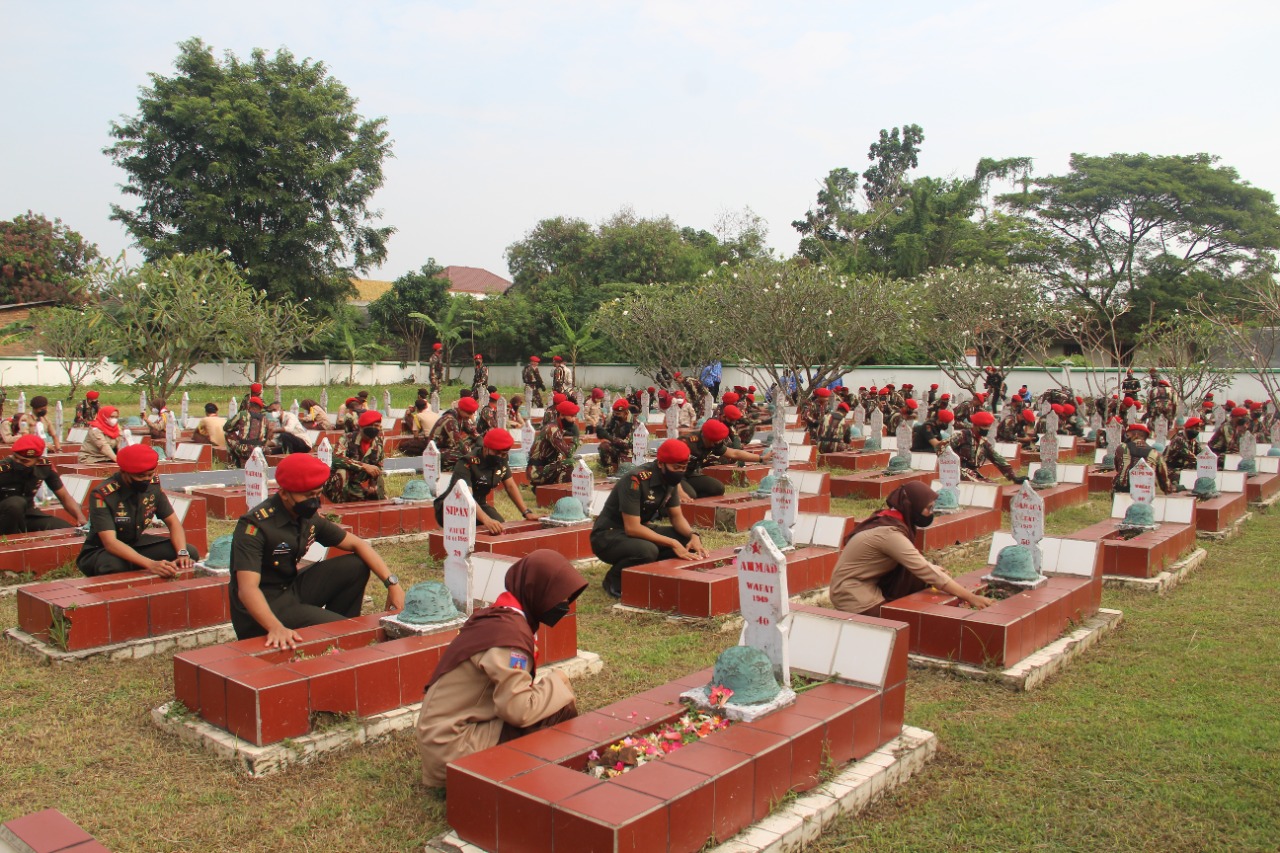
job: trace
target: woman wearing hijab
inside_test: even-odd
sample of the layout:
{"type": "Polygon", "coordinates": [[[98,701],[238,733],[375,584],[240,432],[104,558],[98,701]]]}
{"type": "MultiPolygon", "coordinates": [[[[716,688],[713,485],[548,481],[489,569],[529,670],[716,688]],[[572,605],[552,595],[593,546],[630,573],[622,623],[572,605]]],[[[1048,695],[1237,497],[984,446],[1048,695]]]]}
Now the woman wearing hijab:
{"type": "Polygon", "coordinates": [[[931,586],[943,592],[957,597],[976,608],[983,608],[991,604],[992,600],[975,594],[956,583],[942,567],[928,562],[914,544],[915,530],[931,525],[936,492],[922,482],[911,482],[897,488],[886,499],[887,507],[858,524],[845,544],[834,569],[830,586],[830,598],[837,609],[861,615],[877,616],[883,602],[892,601],[931,586]]]}
{"type": "Polygon", "coordinates": [[[119,443],[120,432],[118,410],[115,406],[103,406],[98,411],[97,415],[88,425],[86,436],[81,445],[77,461],[81,464],[115,464],[119,443]]]}
{"type": "Polygon", "coordinates": [[[574,694],[567,676],[556,670],[537,680],[535,634],[539,624],[553,626],[568,613],[573,602],[587,586],[587,581],[560,553],[542,548],[515,563],[506,571],[505,592],[489,607],[476,610],[446,650],[428,685],[416,727],[424,784],[430,787],[444,787],[448,762],[576,716],[574,694]]]}

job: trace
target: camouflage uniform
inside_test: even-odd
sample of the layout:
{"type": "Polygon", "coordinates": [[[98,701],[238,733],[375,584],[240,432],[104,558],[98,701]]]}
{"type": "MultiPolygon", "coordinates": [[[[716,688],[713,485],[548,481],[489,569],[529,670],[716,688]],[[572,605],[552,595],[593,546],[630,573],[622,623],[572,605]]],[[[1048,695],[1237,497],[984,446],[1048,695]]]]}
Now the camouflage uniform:
{"type": "Polygon", "coordinates": [[[1227,454],[1238,454],[1240,439],[1244,433],[1246,428],[1237,428],[1229,422],[1217,428],[1208,442],[1208,446],[1218,457],[1218,468],[1222,471],[1225,467],[1225,458],[1227,454]]]}
{"type": "Polygon", "coordinates": [[[360,465],[372,465],[381,469],[385,461],[384,444],[382,435],[366,440],[362,434],[357,432],[343,438],[334,452],[330,476],[323,488],[324,497],[332,503],[386,499],[384,475],[370,476],[360,465]],[[368,441],[368,447],[362,447],[364,441],[368,441]]]}
{"type": "Polygon", "coordinates": [[[1035,442],[1036,426],[1026,421],[1020,414],[1015,412],[1002,419],[997,427],[997,441],[1005,443],[1018,443],[1027,448],[1035,442]]]}
{"type": "Polygon", "coordinates": [[[822,453],[831,453],[847,451],[850,447],[851,437],[851,421],[846,417],[847,413],[837,410],[824,416],[818,431],[819,435],[818,449],[822,453]]]}
{"type": "Polygon", "coordinates": [[[1196,457],[1204,448],[1204,444],[1199,440],[1198,436],[1194,439],[1188,438],[1184,430],[1171,437],[1164,452],[1164,457],[1166,465],[1170,471],[1194,470],[1198,467],[1196,457]]]}
{"type": "Polygon", "coordinates": [[[538,367],[531,363],[522,370],[522,383],[531,389],[531,398],[529,403],[532,408],[544,408],[544,402],[543,393],[546,387],[538,367]]]}
{"type": "Polygon", "coordinates": [[[553,369],[553,393],[569,394],[569,383],[568,370],[561,362],[557,362],[553,369]]]}
{"type": "Polygon", "coordinates": [[[1139,459],[1145,459],[1155,471],[1157,484],[1162,493],[1169,494],[1175,491],[1164,457],[1144,442],[1126,441],[1119,442],[1115,451],[1115,467],[1116,473],[1112,485],[1112,493],[1128,493],[1130,486],[1130,471],[1139,459]]]}
{"type": "Polygon", "coordinates": [[[552,418],[546,420],[541,427],[529,452],[529,460],[527,469],[529,481],[532,486],[539,486],[570,482],[574,463],[574,451],[577,445],[577,439],[559,423],[558,419],[552,418]]]}
{"type": "Polygon", "coordinates": [[[1135,377],[1130,372],[1121,383],[1121,389],[1124,395],[1132,398],[1136,400],[1141,391],[1141,381],[1135,377]]]}
{"type": "Polygon", "coordinates": [[[962,479],[972,481],[989,482],[988,478],[978,470],[988,462],[994,464],[1006,478],[1017,481],[1019,479],[1011,466],[996,450],[984,434],[976,436],[970,428],[956,431],[950,443],[951,448],[960,458],[962,479]]]}
{"type": "Polygon", "coordinates": [[[822,398],[815,396],[811,396],[800,411],[800,421],[802,426],[810,435],[811,440],[816,442],[819,437],[819,430],[826,414],[825,409],[827,398],[822,398]]]}
{"type": "Polygon", "coordinates": [[[92,421],[96,419],[99,409],[99,401],[84,399],[76,407],[73,425],[79,427],[87,427],[92,421]]]}
{"type": "Polygon", "coordinates": [[[494,405],[486,405],[479,410],[477,418],[477,426],[476,430],[477,434],[482,436],[490,429],[497,427],[498,411],[494,405]]]}
{"type": "Polygon", "coordinates": [[[446,372],[442,352],[435,350],[428,360],[429,380],[430,391],[434,393],[439,393],[443,388],[445,384],[445,376],[446,372]]]}
{"type": "Polygon", "coordinates": [[[476,427],[456,409],[450,409],[442,414],[436,422],[428,436],[429,441],[434,441],[440,454],[440,469],[451,471],[459,459],[469,453],[468,445],[477,435],[476,427]]]}
{"type": "Polygon", "coordinates": [[[253,415],[246,409],[242,409],[224,424],[224,432],[228,454],[233,464],[239,468],[243,468],[252,454],[254,448],[260,448],[265,445],[271,434],[270,423],[263,414],[253,415]]]}
{"type": "Polygon", "coordinates": [[[599,456],[600,464],[608,474],[615,474],[622,463],[631,463],[633,456],[632,436],[633,424],[628,415],[624,417],[615,411],[597,430],[597,436],[600,440],[599,445],[599,456]]]}
{"type": "Polygon", "coordinates": [[[481,361],[475,361],[472,387],[473,395],[479,400],[483,400],[487,397],[488,375],[488,370],[486,365],[481,361]]]}

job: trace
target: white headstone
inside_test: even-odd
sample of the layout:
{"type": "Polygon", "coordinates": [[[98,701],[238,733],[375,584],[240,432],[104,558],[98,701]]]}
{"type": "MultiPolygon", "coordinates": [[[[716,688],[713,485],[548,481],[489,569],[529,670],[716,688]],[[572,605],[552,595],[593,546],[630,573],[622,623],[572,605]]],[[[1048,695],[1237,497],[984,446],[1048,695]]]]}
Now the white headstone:
{"type": "Polygon", "coordinates": [[[140,391],[139,404],[139,408],[140,412],[145,414],[147,411],[147,395],[145,390],[140,391]]]}
{"type": "Polygon", "coordinates": [[[647,389],[640,393],[640,408],[642,417],[647,418],[651,408],[650,403],[651,403],[650,396],[647,389]]]}
{"type": "Polygon", "coordinates": [[[267,468],[267,464],[260,448],[255,447],[246,463],[244,471],[244,478],[247,504],[250,510],[268,499],[267,468]]]}
{"type": "Polygon", "coordinates": [[[17,412],[23,415],[26,411],[26,398],[25,391],[20,391],[17,404],[17,412]]]}
{"type": "Polygon", "coordinates": [[[435,497],[439,479],[441,475],[440,466],[440,454],[434,441],[429,441],[422,454],[423,476],[431,495],[435,497]]]}
{"type": "Polygon", "coordinates": [[[496,423],[497,427],[503,429],[507,428],[509,417],[509,408],[506,399],[500,396],[497,402],[496,423]]]}
{"type": "Polygon", "coordinates": [[[46,505],[57,499],[55,495],[45,482],[41,482],[33,501],[38,505],[46,505]]]}
{"type": "Polygon", "coordinates": [[[959,487],[961,480],[961,462],[959,457],[948,445],[938,457],[938,476],[943,487],[955,489],[959,487]]]}
{"type": "Polygon", "coordinates": [[[1219,426],[1229,421],[1229,415],[1228,411],[1224,405],[1220,405],[1214,409],[1214,423],[1219,426]]]}
{"type": "Polygon", "coordinates": [[[186,424],[189,418],[190,410],[190,400],[188,392],[184,392],[181,401],[180,407],[181,423],[186,424]]]}
{"type": "Polygon", "coordinates": [[[896,451],[895,456],[903,459],[910,460],[911,455],[912,435],[912,428],[907,422],[903,421],[899,425],[895,432],[896,446],[896,451]]]}
{"type": "Polygon", "coordinates": [[[571,475],[571,490],[572,496],[578,499],[582,504],[584,514],[589,518],[591,514],[592,495],[594,490],[594,481],[592,473],[584,459],[578,458],[571,475]]]}
{"type": "Polygon", "coordinates": [[[1132,466],[1129,473],[1130,485],[1130,495],[1134,503],[1144,503],[1150,505],[1154,503],[1156,484],[1156,474],[1154,469],[1143,459],[1132,466]]]}
{"type": "Polygon", "coordinates": [[[883,414],[878,407],[872,411],[869,422],[870,434],[878,438],[883,437],[883,431],[884,421],[883,414]]]}
{"type": "Polygon", "coordinates": [[[1196,474],[1197,478],[1208,478],[1216,480],[1218,472],[1217,462],[1218,458],[1216,454],[1206,445],[1196,456],[1196,474]]]}
{"type": "Polygon", "coordinates": [[[798,509],[798,489],[790,478],[785,473],[775,478],[771,492],[771,518],[781,527],[789,543],[794,540],[794,530],[798,509]]]}
{"type": "Polygon", "coordinates": [[[1154,417],[1153,428],[1153,441],[1163,446],[1168,443],[1168,429],[1169,427],[1167,419],[1162,416],[1154,417]]]}
{"type": "Polygon", "coordinates": [[[1139,414],[1136,405],[1127,409],[1125,415],[1125,420],[1127,424],[1133,424],[1139,420],[1139,414]]]}
{"type": "Polygon", "coordinates": [[[632,453],[635,464],[640,465],[648,463],[649,451],[649,432],[642,418],[638,419],[632,432],[632,453]]]}
{"type": "Polygon", "coordinates": [[[238,401],[234,397],[230,399],[228,409],[228,418],[235,417],[239,410],[238,401]]]}
{"type": "Polygon", "coordinates": [[[55,434],[59,436],[63,435],[64,415],[63,405],[60,399],[55,402],[54,420],[55,434]]]}
{"type": "Polygon", "coordinates": [[[866,413],[861,401],[857,401],[852,409],[853,423],[861,429],[866,423],[866,413]]]}
{"type": "Polygon", "coordinates": [[[1045,434],[1057,434],[1060,429],[1060,419],[1056,413],[1051,410],[1044,418],[1045,430],[1045,434]]]}
{"type": "MultiPolygon", "coordinates": [[[[674,401],[666,410],[664,415],[665,419],[665,430],[667,438],[674,438],[678,437],[679,413],[679,409],[674,401]]],[[[639,417],[639,422],[644,423],[646,416],[643,411],[639,417]]]]}
{"type": "Polygon", "coordinates": [[[776,678],[785,686],[790,684],[789,656],[785,629],[789,612],[786,559],[762,527],[752,527],[749,541],[738,554],[735,560],[739,583],[740,611],[744,620],[741,643],[764,651],[774,665],[776,678]]]}
{"type": "Polygon", "coordinates": [[[775,478],[780,478],[786,475],[789,465],[789,445],[783,436],[777,436],[771,446],[771,453],[770,457],[771,471],[775,478]]]}
{"type": "Polygon", "coordinates": [[[1030,546],[1033,550],[1034,564],[1037,571],[1041,570],[1041,555],[1039,544],[1044,537],[1044,524],[1045,512],[1044,499],[1030,486],[1030,481],[1025,481],[1012,499],[1010,505],[1011,524],[1013,536],[1017,544],[1030,546]]]}
{"type": "Polygon", "coordinates": [[[1102,419],[1101,415],[1095,412],[1094,414],[1090,416],[1089,425],[1090,429],[1096,432],[1098,430],[1102,428],[1102,419]]]}
{"type": "Polygon", "coordinates": [[[274,385],[274,402],[282,402],[283,399],[282,394],[282,390],[278,380],[278,378],[274,385]]]}
{"type": "Polygon", "coordinates": [[[439,392],[433,391],[430,396],[429,408],[434,413],[440,413],[440,401],[439,392]]]}
{"type": "Polygon", "coordinates": [[[123,447],[138,443],[138,439],[134,436],[130,430],[121,427],[119,438],[119,446],[123,447]]]}
{"type": "Polygon", "coordinates": [[[987,429],[986,438],[993,444],[998,441],[999,419],[995,419],[987,429]]]}
{"type": "Polygon", "coordinates": [[[1039,447],[1040,462],[1041,468],[1045,469],[1052,473],[1053,479],[1057,480],[1057,472],[1059,449],[1059,442],[1056,432],[1047,431],[1041,437],[1039,447]]]}
{"type": "Polygon", "coordinates": [[[383,414],[388,417],[392,417],[392,412],[391,393],[389,389],[384,389],[383,400],[383,414]]]}
{"type": "Polygon", "coordinates": [[[526,406],[532,406],[531,402],[533,397],[533,390],[532,386],[526,385],[523,388],[523,398],[526,406]]]}
{"type": "Polygon", "coordinates": [[[318,459],[328,466],[332,467],[333,455],[331,443],[327,437],[322,437],[315,448],[315,454],[318,459]]]}
{"type": "Polygon", "coordinates": [[[530,452],[536,437],[536,433],[530,420],[526,420],[521,429],[521,447],[525,453],[530,452]]]}
{"type": "Polygon", "coordinates": [[[446,555],[444,563],[444,581],[457,607],[468,615],[472,612],[474,599],[473,580],[469,558],[475,544],[477,507],[470,489],[464,480],[458,480],[445,500],[443,507],[443,535],[446,555]]]}
{"type": "Polygon", "coordinates": [[[1239,451],[1242,461],[1255,460],[1257,455],[1257,442],[1255,437],[1252,432],[1247,431],[1241,437],[1239,441],[1239,451]]]}
{"type": "Polygon", "coordinates": [[[714,412],[714,402],[709,393],[703,396],[704,402],[702,416],[705,418],[710,418],[714,412]]]}
{"type": "Polygon", "coordinates": [[[1280,446],[1280,422],[1273,424],[1270,431],[1271,442],[1272,446],[1280,446]]]}
{"type": "Polygon", "coordinates": [[[321,392],[319,402],[321,409],[327,413],[329,410],[329,399],[327,387],[321,389],[321,392]]]}
{"type": "Polygon", "coordinates": [[[49,437],[43,421],[37,421],[35,429],[35,434],[42,439],[47,441],[49,437]]]}
{"type": "Polygon", "coordinates": [[[772,416],[772,429],[775,441],[779,439],[784,439],[786,428],[787,415],[785,406],[775,398],[774,410],[772,416]]]}
{"type": "Polygon", "coordinates": [[[164,415],[165,433],[165,449],[166,455],[169,459],[173,459],[175,455],[178,441],[179,426],[177,421],[170,412],[164,415]]]}

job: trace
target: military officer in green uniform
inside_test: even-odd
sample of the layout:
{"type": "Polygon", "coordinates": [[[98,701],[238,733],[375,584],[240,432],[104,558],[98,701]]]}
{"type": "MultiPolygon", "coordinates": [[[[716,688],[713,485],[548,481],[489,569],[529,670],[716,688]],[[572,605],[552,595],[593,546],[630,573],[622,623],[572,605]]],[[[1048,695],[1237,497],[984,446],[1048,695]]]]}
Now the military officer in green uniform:
{"type": "Polygon", "coordinates": [[[85,524],[85,518],[79,506],[66,489],[60,477],[44,455],[47,444],[37,435],[30,434],[19,437],[14,443],[12,455],[0,461],[0,533],[5,535],[72,527],[68,522],[43,512],[35,507],[34,501],[41,484],[46,485],[77,524],[85,524]]]}
{"type": "Polygon", "coordinates": [[[493,505],[491,494],[501,484],[525,520],[534,515],[526,505],[508,466],[508,454],[514,442],[509,430],[495,429],[485,433],[479,448],[473,443],[471,454],[459,459],[453,469],[448,487],[435,500],[433,506],[438,525],[444,525],[444,502],[459,481],[466,482],[477,504],[477,521],[490,534],[501,534],[503,518],[493,505]]]}
{"type": "Polygon", "coordinates": [[[121,448],[116,459],[120,471],[107,479],[91,492],[89,518],[90,532],[77,559],[77,565],[83,574],[91,576],[142,569],[161,577],[173,577],[181,570],[189,569],[199,557],[195,549],[187,544],[184,531],[169,500],[160,487],[155,472],[159,459],[157,452],[149,446],[138,444],[121,448]],[[169,537],[165,538],[144,532],[156,517],[168,527],[169,537]]]}
{"type": "Polygon", "coordinates": [[[673,558],[692,560],[708,555],[700,539],[683,515],[680,504],[680,487],[689,459],[689,445],[681,439],[669,439],[659,447],[656,461],[640,466],[618,480],[594,523],[590,539],[592,550],[596,557],[610,566],[602,582],[605,593],[614,598],[622,597],[622,571],[627,567],[673,558]],[[663,513],[669,517],[670,525],[654,525],[663,513]]]}
{"type": "Polygon", "coordinates": [[[397,579],[367,541],[356,537],[323,517],[317,517],[321,489],[329,476],[329,467],[310,454],[291,454],[275,469],[279,491],[241,517],[233,534],[229,596],[232,624],[239,639],[265,636],[267,647],[294,647],[302,638],[295,629],[359,616],[367,583],[371,571],[387,587],[387,610],[402,609],[405,594],[397,579]],[[298,564],[315,542],[353,553],[319,561],[300,572],[298,564]]]}
{"type": "Polygon", "coordinates": [[[767,450],[758,455],[745,450],[732,448],[727,444],[730,433],[728,425],[718,419],[707,419],[698,433],[676,439],[687,445],[690,452],[681,486],[686,496],[691,499],[723,495],[725,491],[724,483],[702,472],[704,465],[715,464],[722,458],[738,461],[755,463],[767,460],[771,452],[767,450]]]}

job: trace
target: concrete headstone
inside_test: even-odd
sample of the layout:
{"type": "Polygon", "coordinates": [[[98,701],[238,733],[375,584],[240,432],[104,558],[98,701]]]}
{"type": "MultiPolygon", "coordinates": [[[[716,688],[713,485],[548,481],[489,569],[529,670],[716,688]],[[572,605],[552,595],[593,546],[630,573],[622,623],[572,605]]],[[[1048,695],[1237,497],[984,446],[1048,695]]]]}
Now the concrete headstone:
{"type": "Polygon", "coordinates": [[[507,428],[509,416],[509,408],[506,399],[500,395],[497,403],[496,424],[498,428],[503,429],[507,428]]]}
{"type": "Polygon", "coordinates": [[[749,540],[736,557],[736,569],[739,582],[740,608],[744,623],[740,644],[763,650],[774,666],[775,674],[782,685],[790,685],[789,653],[785,629],[788,625],[789,606],[785,557],[773,542],[762,525],[752,527],[749,540]]]}
{"type": "Polygon", "coordinates": [[[181,423],[186,424],[190,415],[190,400],[188,392],[184,392],[181,401],[180,405],[181,423]]]}
{"type": "Polygon", "coordinates": [[[1153,442],[1161,446],[1161,450],[1168,443],[1168,431],[1169,427],[1167,419],[1162,416],[1159,416],[1153,419],[1153,442]]]}
{"type": "Polygon", "coordinates": [[[318,459],[328,466],[332,467],[333,455],[331,443],[327,437],[322,437],[315,447],[315,454],[318,459]]]}
{"type": "Polygon", "coordinates": [[[644,422],[641,418],[636,424],[632,432],[632,453],[635,464],[640,465],[647,463],[649,456],[649,446],[650,434],[644,422]]]}
{"type": "Polygon", "coordinates": [[[640,404],[641,416],[647,419],[651,406],[650,407],[651,400],[647,389],[640,393],[640,404]]]}
{"type": "Polygon", "coordinates": [[[1052,475],[1052,479],[1057,480],[1059,445],[1057,432],[1047,431],[1041,437],[1039,446],[1040,466],[1052,475]]]}
{"type": "Polygon", "coordinates": [[[17,414],[23,414],[26,412],[26,398],[25,391],[20,391],[17,403],[17,414]]]}
{"type": "Polygon", "coordinates": [[[1218,472],[1217,462],[1218,456],[1206,445],[1196,456],[1196,473],[1197,479],[1204,478],[1216,479],[1218,472]]]}
{"type": "Polygon", "coordinates": [[[710,418],[714,412],[714,402],[709,393],[704,396],[704,400],[702,416],[704,418],[710,418]]]}
{"type": "Polygon", "coordinates": [[[594,480],[591,470],[583,459],[579,458],[574,466],[571,476],[571,494],[582,503],[584,515],[590,519],[594,480]]]}
{"type": "Polygon", "coordinates": [[[961,462],[959,457],[948,445],[938,457],[938,474],[941,485],[945,488],[958,488],[961,481],[961,462]]]}
{"type": "Polygon", "coordinates": [[[164,415],[165,435],[165,449],[166,455],[169,459],[173,459],[175,455],[177,447],[179,434],[179,425],[177,420],[173,416],[171,412],[164,415]]]}
{"type": "Polygon", "coordinates": [[[64,413],[62,401],[58,399],[55,403],[54,417],[53,421],[56,435],[61,437],[64,433],[64,413]]]}
{"type": "Polygon", "coordinates": [[[536,433],[531,421],[527,419],[522,426],[520,436],[522,448],[526,454],[530,452],[536,437],[536,433]]]}
{"type": "Polygon", "coordinates": [[[440,467],[440,454],[434,441],[429,441],[424,449],[421,458],[423,469],[423,478],[434,498],[441,474],[440,467]]]}
{"type": "MultiPolygon", "coordinates": [[[[667,438],[674,438],[678,437],[679,427],[679,410],[675,402],[665,411],[665,432],[667,438]]],[[[639,417],[639,422],[643,423],[647,418],[643,411],[639,417]]]]}
{"type": "Polygon", "coordinates": [[[139,410],[144,416],[147,411],[147,403],[148,401],[146,391],[140,391],[139,404],[139,410]]]}
{"type": "Polygon", "coordinates": [[[783,530],[788,542],[794,541],[794,530],[798,509],[798,489],[794,483],[785,473],[775,477],[771,492],[771,517],[783,530]]]}
{"type": "Polygon", "coordinates": [[[474,591],[474,581],[469,558],[474,548],[476,532],[477,506],[467,482],[459,479],[443,502],[443,536],[446,555],[443,568],[444,580],[458,609],[470,615],[473,609],[474,591]]]}
{"type": "Polygon", "coordinates": [[[1239,439],[1239,451],[1242,461],[1248,461],[1255,460],[1257,455],[1257,441],[1252,432],[1247,432],[1239,439]]]}
{"type": "Polygon", "coordinates": [[[1017,544],[1032,547],[1035,558],[1034,564],[1037,572],[1041,570],[1041,554],[1039,545],[1044,536],[1045,503],[1043,499],[1032,487],[1029,481],[1023,483],[1019,490],[1013,497],[1010,504],[1010,513],[1013,538],[1017,544]]]}
{"type": "Polygon", "coordinates": [[[267,464],[260,448],[255,447],[246,463],[244,472],[247,506],[251,509],[268,499],[267,468],[267,464]]]}
{"type": "Polygon", "coordinates": [[[855,404],[852,410],[853,423],[860,429],[866,425],[866,413],[863,406],[860,402],[855,404]]]}
{"type": "Polygon", "coordinates": [[[234,417],[239,411],[238,401],[234,397],[230,399],[228,407],[228,419],[234,417]]]}
{"type": "Polygon", "coordinates": [[[440,401],[439,392],[433,391],[430,396],[430,400],[429,407],[432,412],[438,414],[440,413],[440,401]]]}
{"type": "Polygon", "coordinates": [[[383,398],[383,415],[387,417],[392,417],[392,408],[391,393],[389,389],[384,389],[383,398]]]}
{"type": "Polygon", "coordinates": [[[884,418],[882,413],[878,408],[873,410],[869,420],[870,434],[878,438],[883,437],[884,418]]]}
{"type": "Polygon", "coordinates": [[[1132,466],[1129,471],[1130,487],[1130,495],[1134,503],[1141,503],[1150,505],[1154,504],[1156,484],[1156,471],[1143,459],[1132,466]]]}
{"type": "Polygon", "coordinates": [[[910,461],[911,455],[912,433],[912,427],[904,421],[899,424],[895,432],[896,446],[895,456],[910,461]]]}
{"type": "Polygon", "coordinates": [[[789,466],[789,446],[784,437],[775,437],[771,446],[770,461],[772,474],[776,477],[786,476],[789,466]]]}
{"type": "Polygon", "coordinates": [[[319,401],[320,406],[323,411],[328,412],[329,410],[329,396],[327,388],[322,388],[319,401]]]}
{"type": "Polygon", "coordinates": [[[299,401],[295,398],[292,403],[290,410],[291,414],[295,417],[299,416],[300,409],[300,405],[299,401]]]}

